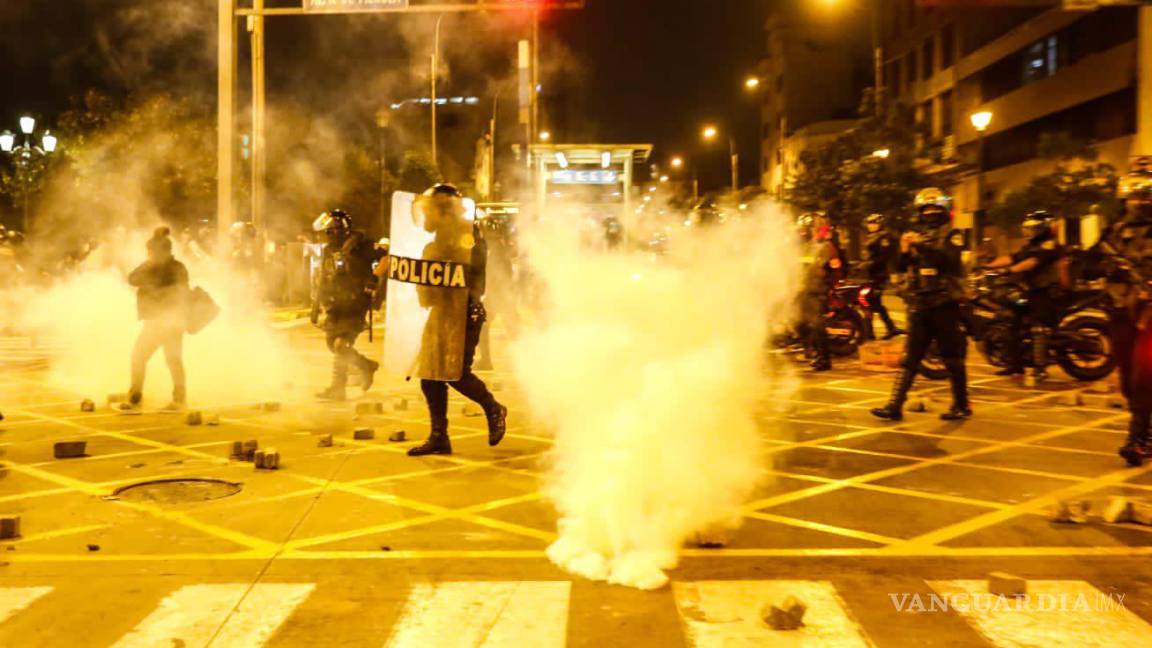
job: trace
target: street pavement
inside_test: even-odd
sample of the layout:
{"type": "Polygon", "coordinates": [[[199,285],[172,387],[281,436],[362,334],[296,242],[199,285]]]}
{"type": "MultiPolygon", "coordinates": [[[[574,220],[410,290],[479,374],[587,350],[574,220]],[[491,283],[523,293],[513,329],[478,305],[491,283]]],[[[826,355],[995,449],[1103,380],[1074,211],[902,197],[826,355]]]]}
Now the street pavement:
{"type": "MultiPolygon", "coordinates": [[[[195,409],[221,416],[220,426],[189,426],[177,415],[121,416],[99,402],[96,413],[80,412],[80,400],[104,395],[68,393],[49,383],[44,351],[19,338],[0,338],[0,488],[0,515],[21,515],[24,536],[0,542],[0,647],[79,646],[674,646],[1127,646],[1152,645],[1152,527],[1091,521],[1081,525],[1050,523],[1044,512],[1054,500],[1089,499],[1098,507],[1111,494],[1152,499],[1152,467],[1127,469],[1114,452],[1124,438],[1125,414],[1112,406],[1113,394],[1084,392],[1082,406],[1068,396],[1085,388],[1056,371],[1052,382],[1030,390],[972,359],[975,419],[947,424],[936,417],[949,404],[947,383],[920,382],[917,398],[928,408],[896,424],[874,421],[867,410],[885,402],[892,376],[849,359],[827,374],[803,374],[802,386],[786,404],[766,393],[761,420],[768,445],[765,481],[746,508],[744,523],[723,549],[686,548],[670,588],[646,593],[577,579],[551,566],[543,552],[555,535],[555,515],[541,489],[551,442],[547,431],[531,425],[513,378],[505,371],[481,372],[511,409],[508,439],[498,448],[487,447],[483,417],[465,416],[462,400],[451,400],[454,457],[411,459],[403,452],[426,435],[427,419],[417,385],[385,379],[359,402],[381,402],[384,413],[356,415],[356,404],[288,403],[272,412],[256,403],[194,402],[195,409]],[[792,595],[808,605],[803,629],[775,631],[760,620],[763,607],[792,595]],[[265,472],[229,458],[232,441],[249,439],[282,452],[282,469],[265,472]],[[221,480],[241,489],[222,498],[194,502],[213,493],[211,485],[163,486],[137,497],[116,489],[143,482],[188,478],[221,480]],[[1007,600],[987,595],[986,577],[997,570],[1027,579],[1029,597],[1007,600]],[[54,460],[55,440],[87,440],[87,458],[54,460]],[[356,427],[373,427],[375,440],[353,440],[356,427]],[[390,444],[388,435],[404,429],[411,441],[390,444]],[[317,447],[324,434],[334,434],[333,447],[317,447]]],[[[322,387],[328,357],[315,330],[288,326],[279,332],[313,357],[315,389],[322,387]]]]}

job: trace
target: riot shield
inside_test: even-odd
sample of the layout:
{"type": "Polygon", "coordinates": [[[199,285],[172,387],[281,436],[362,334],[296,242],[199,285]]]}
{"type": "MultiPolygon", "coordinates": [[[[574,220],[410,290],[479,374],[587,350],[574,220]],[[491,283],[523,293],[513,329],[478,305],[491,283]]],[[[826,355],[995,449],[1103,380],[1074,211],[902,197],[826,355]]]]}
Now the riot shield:
{"type": "Polygon", "coordinates": [[[472,234],[472,220],[475,216],[475,204],[466,200],[464,208],[454,213],[433,206],[429,198],[404,192],[395,192],[393,198],[387,275],[388,279],[384,350],[384,366],[387,371],[410,377],[441,381],[456,381],[462,376],[467,310],[469,270],[474,242],[472,234]]]}

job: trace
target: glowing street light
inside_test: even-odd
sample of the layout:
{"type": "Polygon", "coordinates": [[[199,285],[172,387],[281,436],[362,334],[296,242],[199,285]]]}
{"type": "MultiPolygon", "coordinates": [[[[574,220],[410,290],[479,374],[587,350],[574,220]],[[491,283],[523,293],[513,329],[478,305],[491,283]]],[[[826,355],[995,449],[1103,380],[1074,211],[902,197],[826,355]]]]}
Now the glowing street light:
{"type": "Polygon", "coordinates": [[[668,175],[664,175],[660,176],[659,181],[661,183],[665,183],[669,182],[670,178],[668,175]]]}
{"type": "Polygon", "coordinates": [[[677,156],[672,158],[670,162],[670,166],[675,169],[679,169],[683,167],[684,161],[682,157],[677,156]]]}
{"type": "Polygon", "coordinates": [[[23,135],[23,143],[17,145],[17,136],[8,130],[0,134],[0,151],[13,156],[15,163],[20,170],[19,176],[23,186],[23,197],[21,229],[27,229],[29,216],[29,191],[27,185],[30,174],[29,167],[34,159],[48,156],[56,151],[59,142],[58,138],[48,131],[44,132],[40,139],[39,146],[34,143],[33,137],[36,126],[36,120],[30,116],[24,116],[19,119],[20,130],[23,135]]]}
{"type": "Polygon", "coordinates": [[[993,115],[990,111],[980,111],[970,115],[970,121],[972,125],[978,132],[982,133],[986,131],[992,121],[993,115]]]}
{"type": "Polygon", "coordinates": [[[891,153],[890,149],[886,148],[882,148],[874,151],[871,155],[875,158],[881,159],[885,159],[889,158],[891,153]]]}
{"type": "Polygon", "coordinates": [[[549,142],[552,136],[550,131],[544,130],[539,133],[539,140],[542,142],[549,142]]]}
{"type": "Polygon", "coordinates": [[[718,134],[718,129],[714,126],[708,125],[703,128],[702,133],[702,137],[706,140],[711,141],[715,139],[718,134]]]}
{"type": "Polygon", "coordinates": [[[745,80],[744,85],[747,90],[755,90],[759,87],[761,82],[759,78],[755,76],[750,76],[745,80]]]}
{"type": "Polygon", "coordinates": [[[24,116],[19,119],[21,131],[26,135],[31,135],[35,128],[36,120],[29,116],[24,116]]]}

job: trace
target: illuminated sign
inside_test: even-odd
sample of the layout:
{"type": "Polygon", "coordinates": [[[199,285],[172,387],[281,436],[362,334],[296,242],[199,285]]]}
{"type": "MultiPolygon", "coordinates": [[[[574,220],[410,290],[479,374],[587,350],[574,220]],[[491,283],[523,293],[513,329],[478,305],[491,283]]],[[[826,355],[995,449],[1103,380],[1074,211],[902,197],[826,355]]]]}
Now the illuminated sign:
{"type": "Polygon", "coordinates": [[[552,184],[571,185],[611,185],[619,183],[619,172],[612,170],[595,169],[597,170],[559,170],[551,172],[551,180],[552,184]]]}
{"type": "Polygon", "coordinates": [[[408,7],[410,0],[304,0],[303,9],[307,12],[323,13],[328,12],[338,12],[343,13],[361,11],[369,12],[382,9],[400,9],[408,7]]]}

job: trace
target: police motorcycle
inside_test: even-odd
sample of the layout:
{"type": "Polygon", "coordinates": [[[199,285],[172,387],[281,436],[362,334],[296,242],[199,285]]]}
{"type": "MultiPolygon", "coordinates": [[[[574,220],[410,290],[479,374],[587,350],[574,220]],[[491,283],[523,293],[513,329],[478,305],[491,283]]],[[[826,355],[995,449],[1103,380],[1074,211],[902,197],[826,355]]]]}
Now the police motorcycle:
{"type": "MultiPolygon", "coordinates": [[[[1116,364],[1110,352],[1112,347],[1109,324],[1105,311],[1108,301],[1107,293],[1097,287],[1078,282],[1075,287],[1062,295],[1059,312],[1059,323],[1047,343],[1050,364],[1059,365],[1068,375],[1080,381],[1090,382],[1104,379],[1115,370],[1116,364]]],[[[1013,338],[1012,327],[1017,325],[1019,315],[1029,308],[1025,287],[1009,273],[998,271],[986,271],[972,278],[970,284],[972,297],[966,307],[964,324],[976,347],[990,365],[1000,368],[1007,367],[1013,355],[1008,349],[1013,338]]],[[[948,374],[937,354],[931,350],[921,365],[921,375],[934,380],[944,380],[948,374]]],[[[1032,367],[1034,339],[1028,326],[1018,338],[1020,346],[1017,357],[1023,359],[1026,367],[1032,367]]]]}
{"type": "Polygon", "coordinates": [[[828,302],[828,309],[825,314],[826,328],[829,340],[830,353],[838,358],[854,355],[862,343],[869,338],[867,294],[871,289],[867,281],[846,280],[839,282],[830,291],[828,302]]]}

